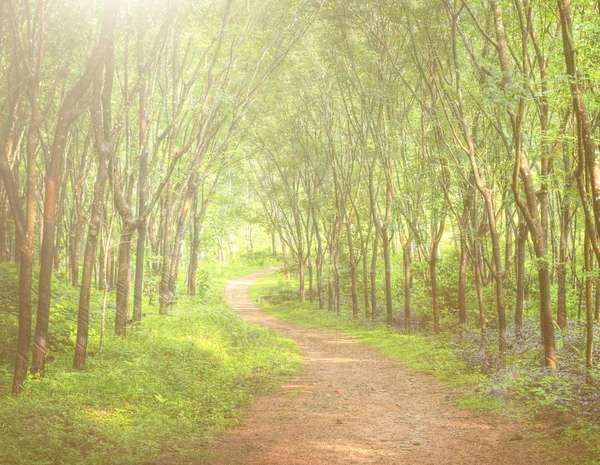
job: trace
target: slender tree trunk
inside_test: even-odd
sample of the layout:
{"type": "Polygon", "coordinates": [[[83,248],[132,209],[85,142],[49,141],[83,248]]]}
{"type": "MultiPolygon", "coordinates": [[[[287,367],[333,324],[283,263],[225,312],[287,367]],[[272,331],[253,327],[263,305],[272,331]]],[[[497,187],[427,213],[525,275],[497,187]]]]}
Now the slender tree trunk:
{"type": "Polygon", "coordinates": [[[289,261],[286,244],[282,235],[281,240],[281,245],[284,262],[284,266],[286,279],[287,281],[291,280],[291,276],[289,268],[289,261]]]}
{"type": "Polygon", "coordinates": [[[371,269],[370,273],[371,285],[371,317],[374,322],[377,317],[377,262],[378,256],[379,238],[377,233],[375,233],[373,241],[372,253],[371,260],[371,269]]]}
{"type": "Polygon", "coordinates": [[[348,246],[349,259],[350,263],[351,279],[351,288],[352,310],[353,318],[358,319],[358,293],[357,274],[357,270],[351,226],[350,222],[346,221],[346,231],[348,246]]]}
{"type": "Polygon", "coordinates": [[[523,316],[525,297],[525,274],[526,244],[529,230],[528,229],[527,224],[521,214],[519,214],[519,224],[517,237],[515,265],[516,269],[516,296],[515,319],[515,335],[518,340],[522,337],[523,323],[523,316]]]}
{"type": "MultiPolygon", "coordinates": [[[[15,239],[19,238],[18,246],[15,250],[15,257],[19,257],[19,303],[17,347],[12,392],[16,395],[21,394],[23,387],[23,383],[27,377],[32,328],[32,286],[35,222],[35,208],[36,174],[35,154],[37,147],[37,131],[41,122],[41,118],[35,115],[39,113],[39,106],[34,103],[32,107],[32,116],[27,136],[27,170],[26,193],[26,210],[24,216],[19,197],[18,185],[12,172],[9,163],[6,148],[2,147],[0,155],[0,173],[9,202],[15,226],[15,239]]],[[[1,3],[0,8],[0,13],[4,12],[5,3],[1,3]]],[[[0,24],[0,32],[1,30],[4,24],[0,24]]]]}
{"type": "Polygon", "coordinates": [[[370,296],[369,279],[369,275],[367,255],[367,249],[364,242],[361,242],[362,252],[362,262],[363,284],[363,294],[364,302],[365,318],[369,319],[370,315],[370,296]]]}
{"type": "MultiPolygon", "coordinates": [[[[100,123],[95,121],[95,128],[98,150],[98,165],[92,203],[92,208],[85,248],[79,302],[76,341],[73,364],[73,369],[83,369],[86,362],[86,354],[88,342],[90,294],[92,283],[92,276],[99,233],[102,226],[102,221],[104,214],[105,187],[107,178],[107,158],[110,152],[110,146],[105,146],[102,139],[100,123]]],[[[96,99],[92,110],[99,113],[93,116],[99,118],[100,108],[96,99]]],[[[96,82],[93,98],[98,99],[96,93],[100,84],[96,82]]]]}
{"type": "Polygon", "coordinates": [[[445,215],[438,226],[436,223],[432,229],[432,239],[429,260],[430,276],[432,291],[432,301],[434,321],[434,330],[437,335],[441,331],[440,322],[439,295],[437,281],[437,268],[439,244],[443,235],[445,223],[445,215]]]}
{"type": "Polygon", "coordinates": [[[433,316],[434,332],[439,335],[440,329],[440,321],[439,302],[439,298],[437,282],[437,250],[434,251],[432,247],[429,263],[429,271],[431,283],[432,300],[433,316]]]}
{"type": "Polygon", "coordinates": [[[308,249],[307,262],[307,266],[309,277],[309,301],[313,303],[314,297],[314,281],[313,272],[314,274],[313,267],[312,258],[310,252],[310,248],[308,249]]]}
{"type": "Polygon", "coordinates": [[[386,307],[386,323],[391,326],[393,323],[392,289],[391,263],[390,254],[390,239],[387,230],[384,228],[382,232],[382,245],[384,262],[385,272],[385,285],[386,307]]]}
{"type": "Polygon", "coordinates": [[[71,254],[70,264],[71,268],[71,282],[73,287],[79,287],[79,250],[81,238],[81,232],[84,226],[84,222],[78,220],[75,226],[75,230],[71,237],[71,242],[70,246],[71,254]]]}
{"type": "Polygon", "coordinates": [[[198,268],[198,256],[200,244],[200,218],[198,214],[198,191],[194,192],[192,207],[193,216],[192,229],[192,237],[190,249],[190,260],[188,270],[188,295],[195,296],[197,291],[197,283],[196,276],[198,268]]]}
{"type": "Polygon", "coordinates": [[[502,261],[499,237],[496,227],[495,215],[491,191],[485,191],[485,196],[488,220],[490,228],[490,234],[492,242],[492,257],[494,264],[494,278],[496,285],[496,298],[498,321],[499,345],[499,350],[502,358],[507,350],[506,327],[506,319],[504,297],[504,271],[502,268],[502,261]]]}
{"type": "Polygon", "coordinates": [[[115,329],[118,336],[126,337],[127,331],[127,326],[129,321],[130,303],[130,278],[132,239],[133,231],[124,223],[119,243],[118,256],[117,288],[116,293],[116,308],[115,329]]]}
{"type": "Polygon", "coordinates": [[[597,278],[596,281],[595,303],[595,307],[594,318],[596,323],[598,323],[600,318],[600,278],[597,278]]]}
{"type": "Polygon", "coordinates": [[[324,301],[325,295],[323,285],[323,254],[321,250],[321,246],[319,243],[318,250],[316,260],[316,274],[319,308],[322,309],[324,308],[324,301]]]}
{"type": "Polygon", "coordinates": [[[567,324],[567,271],[566,267],[568,260],[568,251],[570,212],[564,204],[560,214],[560,228],[559,251],[559,263],[557,264],[558,288],[557,315],[557,325],[562,329],[566,328],[567,324]]]}
{"type": "Polygon", "coordinates": [[[462,327],[466,326],[467,320],[466,283],[467,285],[467,274],[469,255],[467,240],[464,236],[464,232],[461,232],[460,245],[460,261],[459,268],[458,291],[458,309],[459,323],[462,327]]]}
{"type": "MultiPolygon", "coordinates": [[[[159,286],[159,313],[162,315],[167,314],[172,302],[173,297],[170,293],[170,260],[172,256],[172,219],[173,215],[172,198],[172,182],[169,181],[166,192],[163,212],[164,216],[163,221],[163,229],[161,279],[159,286]]],[[[224,254],[221,243],[219,241],[219,247],[221,258],[224,261],[224,254]]]]}
{"type": "Polygon", "coordinates": [[[172,251],[168,280],[168,290],[170,295],[174,297],[176,289],[175,288],[180,256],[181,246],[186,227],[186,223],[194,195],[198,187],[197,179],[193,177],[188,180],[188,185],[186,192],[179,209],[179,214],[172,251]]]}
{"type": "MultiPolygon", "coordinates": [[[[145,84],[141,85],[139,99],[140,103],[139,116],[139,132],[140,156],[138,186],[138,204],[137,212],[139,218],[141,216],[146,202],[146,183],[148,163],[148,152],[145,145],[147,118],[147,106],[145,84]]],[[[142,315],[142,300],[143,290],[145,245],[147,233],[147,220],[143,219],[138,228],[138,235],[136,247],[136,255],[134,293],[133,321],[137,322],[141,321],[142,315]]]]}
{"type": "Polygon", "coordinates": [[[271,232],[272,250],[272,254],[275,258],[277,255],[276,231],[274,227],[271,227],[271,232]]]}
{"type": "Polygon", "coordinates": [[[514,234],[512,222],[512,217],[514,211],[512,205],[508,204],[506,208],[505,213],[506,229],[505,233],[506,235],[504,253],[505,251],[504,266],[504,271],[509,272],[512,267],[511,263],[513,256],[513,238],[514,234]]]}
{"type": "Polygon", "coordinates": [[[593,233],[586,222],[585,230],[584,251],[584,264],[586,273],[585,284],[586,327],[586,344],[585,361],[586,371],[593,368],[593,348],[594,326],[593,304],[592,300],[594,283],[592,275],[593,265],[592,267],[591,250],[592,252],[590,234],[593,233]]]}
{"type": "Polygon", "coordinates": [[[341,274],[338,263],[338,257],[337,252],[334,258],[334,278],[335,300],[335,309],[337,314],[341,316],[341,274]]]}
{"type": "Polygon", "coordinates": [[[403,258],[404,280],[404,314],[405,318],[404,325],[406,330],[410,330],[411,326],[411,257],[411,251],[412,243],[410,240],[403,244],[403,258]]]}
{"type": "Polygon", "coordinates": [[[298,266],[299,288],[299,298],[300,302],[304,302],[306,300],[305,291],[305,265],[303,257],[303,252],[300,248],[298,251],[298,266]]]}

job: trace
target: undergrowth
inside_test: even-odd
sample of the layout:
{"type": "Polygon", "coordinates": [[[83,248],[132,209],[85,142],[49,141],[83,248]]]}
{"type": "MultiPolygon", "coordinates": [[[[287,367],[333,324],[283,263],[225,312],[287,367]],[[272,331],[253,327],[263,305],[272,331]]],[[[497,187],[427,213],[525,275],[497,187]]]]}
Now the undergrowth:
{"type": "Polygon", "coordinates": [[[576,357],[581,357],[581,328],[577,326],[559,335],[558,360],[563,362],[563,366],[554,372],[544,371],[539,360],[540,350],[538,330],[532,321],[525,325],[523,336],[519,341],[511,337],[506,367],[502,368],[497,352],[497,341],[491,328],[485,338],[477,331],[466,331],[461,334],[446,332],[439,335],[423,332],[406,332],[397,327],[389,327],[382,322],[369,320],[362,316],[354,320],[349,308],[343,305],[341,315],[319,308],[316,302],[298,302],[296,293],[297,283],[286,280],[280,272],[259,279],[250,289],[250,295],[267,313],[303,326],[347,334],[378,349],[382,353],[413,369],[428,373],[448,383],[455,392],[453,402],[461,408],[484,411],[499,419],[521,421],[529,430],[546,433],[534,436],[544,442],[544,447],[555,449],[569,463],[584,461],[589,464],[600,464],[600,386],[595,371],[586,377],[576,357]],[[577,414],[578,422],[565,421],[571,413],[577,414]]]}
{"type": "MultiPolygon", "coordinates": [[[[147,316],[140,324],[129,328],[127,340],[119,339],[108,329],[106,345],[100,354],[98,350],[97,328],[91,333],[90,352],[96,353],[83,371],[71,370],[72,347],[69,342],[54,350],[55,360],[48,366],[46,378],[28,378],[23,395],[16,397],[4,394],[0,398],[0,463],[13,465],[124,464],[155,463],[165,456],[172,463],[188,462],[203,453],[216,433],[239,422],[243,415],[243,407],[248,406],[255,396],[272,388],[283,376],[297,371],[302,362],[296,345],[272,332],[244,322],[222,301],[223,282],[259,267],[252,264],[239,272],[230,266],[212,270],[217,277],[210,280],[206,293],[195,298],[181,297],[170,315],[160,316],[155,307],[146,307],[147,316]]],[[[0,379],[3,394],[9,391],[11,378],[7,372],[0,379]]],[[[77,307],[70,304],[64,313],[66,320],[72,322],[77,307]]],[[[59,292],[69,293],[65,286],[58,284],[59,292]]],[[[91,323],[96,326],[96,314],[91,323]]]]}

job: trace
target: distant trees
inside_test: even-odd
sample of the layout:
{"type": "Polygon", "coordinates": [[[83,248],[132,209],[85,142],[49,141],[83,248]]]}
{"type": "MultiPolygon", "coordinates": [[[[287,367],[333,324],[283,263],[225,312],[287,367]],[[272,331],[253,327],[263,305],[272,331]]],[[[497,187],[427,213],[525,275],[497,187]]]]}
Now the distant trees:
{"type": "Polygon", "coordinates": [[[13,392],[19,393],[28,371],[32,326],[32,289],[37,253],[40,258],[39,290],[31,372],[43,376],[49,336],[53,275],[64,276],[80,289],[77,332],[73,365],[80,369],[85,366],[89,327],[90,295],[94,276],[106,290],[116,283],[115,331],[124,338],[129,324],[141,321],[149,216],[151,245],[161,258],[160,311],[165,314],[173,303],[176,276],[183,257],[182,240],[192,224],[194,235],[190,273],[195,275],[202,222],[224,172],[242,159],[241,153],[232,157],[247,127],[242,124],[245,116],[321,6],[291,1],[266,9],[261,1],[167,2],[148,5],[108,0],[101,7],[85,2],[75,7],[38,0],[24,3],[0,2],[0,57],[3,75],[0,168],[2,179],[0,202],[11,207],[14,231],[2,212],[0,247],[20,262],[19,335],[13,392]],[[136,237],[133,319],[131,314],[132,242],[136,237]],[[86,237],[80,281],[81,238],[86,237]],[[98,255],[98,237],[105,237],[98,255]],[[16,247],[6,244],[12,236],[16,247]],[[116,215],[121,222],[112,228],[116,215]],[[36,167],[43,173],[43,186],[36,167]]]}
{"type": "Polygon", "coordinates": [[[87,358],[91,290],[95,282],[107,295],[115,288],[115,332],[121,336],[142,320],[144,293],[158,292],[159,313],[169,313],[175,299],[178,278],[185,268],[187,293],[194,296],[203,247],[210,240],[221,262],[235,250],[231,231],[244,223],[248,248],[254,247],[255,222],[267,228],[273,253],[282,252],[288,275],[297,270],[300,300],[310,299],[339,314],[347,304],[354,318],[384,319],[389,326],[427,326],[439,333],[456,324],[461,335],[475,325],[487,339],[495,329],[500,360],[522,337],[530,307],[536,305],[545,366],[556,367],[557,340],[573,316],[572,301],[579,297],[585,310],[587,336],[586,367],[591,370],[594,326],[600,310],[600,175],[595,144],[598,128],[598,4],[557,0],[556,4],[519,0],[478,5],[462,0],[406,2],[220,0],[216,2],[81,2],[76,5],[38,0],[29,2],[0,1],[0,70],[0,259],[19,261],[19,335],[13,391],[19,394],[29,369],[29,351],[33,347],[31,372],[43,376],[51,329],[52,279],[59,276],[79,288],[78,321],[73,366],[81,370],[87,358]],[[32,304],[38,304],[32,347],[32,304]],[[427,294],[415,292],[416,281],[427,294]],[[456,268],[450,280],[447,267],[456,268]]]}

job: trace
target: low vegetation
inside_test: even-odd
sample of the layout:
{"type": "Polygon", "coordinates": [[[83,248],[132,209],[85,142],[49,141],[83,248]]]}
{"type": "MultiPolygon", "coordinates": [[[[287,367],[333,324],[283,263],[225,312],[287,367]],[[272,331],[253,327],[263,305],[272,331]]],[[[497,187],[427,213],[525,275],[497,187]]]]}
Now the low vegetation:
{"type": "MultiPolygon", "coordinates": [[[[415,370],[428,373],[446,382],[454,389],[455,395],[452,401],[461,408],[484,411],[500,419],[522,421],[527,430],[541,433],[534,436],[540,440],[550,439],[547,445],[571,458],[598,457],[600,453],[600,422],[597,374],[586,378],[583,370],[563,369],[548,372],[539,362],[539,340],[535,336],[535,326],[530,319],[526,322],[523,338],[518,342],[511,340],[507,366],[503,368],[496,362],[495,339],[482,337],[480,332],[472,329],[459,334],[444,332],[438,335],[427,331],[406,331],[398,326],[387,326],[383,320],[373,321],[362,316],[353,318],[350,306],[344,304],[340,315],[320,308],[317,302],[300,302],[297,298],[297,281],[287,280],[282,272],[261,278],[250,289],[251,297],[270,314],[302,326],[346,334],[370,345],[386,355],[415,370]]],[[[562,335],[563,343],[559,352],[561,358],[578,357],[585,338],[580,325],[562,335]]],[[[586,464],[600,463],[592,458],[586,464]]]]}
{"type": "MultiPolygon", "coordinates": [[[[282,375],[294,373],[302,363],[296,345],[274,333],[244,322],[225,304],[222,297],[223,282],[238,275],[229,267],[213,267],[213,275],[206,275],[205,292],[195,297],[181,297],[169,315],[161,315],[151,306],[142,323],[132,326],[126,341],[108,331],[104,348],[99,350],[100,315],[99,294],[92,306],[91,339],[86,370],[78,371],[71,368],[74,323],[72,308],[77,293],[70,287],[56,282],[52,330],[62,336],[54,340],[45,378],[28,377],[21,396],[0,395],[0,463],[13,465],[78,464],[141,464],[165,455],[174,463],[190,454],[196,457],[204,451],[218,432],[240,421],[244,407],[249,405],[255,396],[274,387],[282,375]]],[[[2,394],[10,393],[12,352],[3,348],[0,362],[3,368],[0,384],[2,394]]],[[[2,280],[15,279],[10,265],[3,265],[2,280]]],[[[2,319],[14,320],[13,311],[2,304],[2,319]]],[[[9,338],[15,337],[16,325],[1,325],[9,338]]],[[[257,268],[246,264],[241,274],[257,268]]]]}

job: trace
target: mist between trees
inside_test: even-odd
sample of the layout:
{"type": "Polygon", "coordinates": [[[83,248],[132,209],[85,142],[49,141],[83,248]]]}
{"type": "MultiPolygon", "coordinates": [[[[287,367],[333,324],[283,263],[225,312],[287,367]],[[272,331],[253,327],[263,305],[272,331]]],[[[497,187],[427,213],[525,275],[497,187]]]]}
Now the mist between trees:
{"type": "Polygon", "coordinates": [[[580,362],[592,377],[594,326],[600,311],[600,169],[597,158],[600,5],[596,2],[423,0],[419,1],[186,1],[22,2],[0,1],[1,118],[0,141],[0,255],[3,261],[19,261],[18,332],[13,392],[18,395],[29,372],[44,377],[54,275],[80,289],[73,367],[81,370],[86,362],[91,287],[96,284],[116,306],[105,319],[124,338],[129,325],[142,322],[144,295],[157,294],[160,314],[168,314],[176,299],[178,275],[185,274],[185,293],[195,295],[203,258],[214,255],[221,261],[234,254],[242,227],[247,248],[266,246],[283,255],[288,273],[298,273],[300,301],[316,298],[323,309],[339,312],[346,304],[358,315],[409,330],[474,332],[495,338],[501,365],[512,343],[519,344],[528,318],[539,322],[539,351],[548,370],[556,369],[560,337],[565,328],[585,323],[585,349],[580,362]],[[417,280],[428,290],[417,309],[410,296],[417,280]],[[402,270],[392,267],[397,254],[402,256],[402,270]],[[261,240],[252,239],[257,230],[266,231],[261,240]]]}

